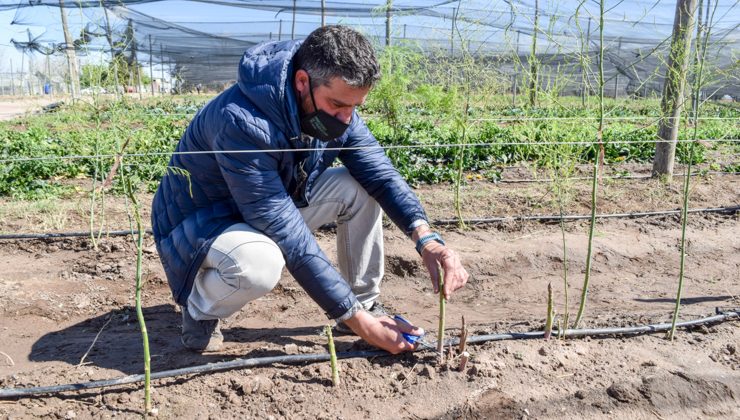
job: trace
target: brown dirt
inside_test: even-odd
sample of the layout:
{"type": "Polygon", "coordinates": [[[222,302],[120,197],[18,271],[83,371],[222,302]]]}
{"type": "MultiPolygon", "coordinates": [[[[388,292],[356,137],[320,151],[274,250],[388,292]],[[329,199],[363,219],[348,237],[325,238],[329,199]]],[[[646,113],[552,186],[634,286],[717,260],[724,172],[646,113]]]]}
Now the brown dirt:
{"type": "MultiPolygon", "coordinates": [[[[500,341],[468,347],[473,356],[465,372],[439,367],[432,352],[340,361],[342,384],[332,389],[328,363],[274,366],[154,380],[154,404],[162,418],[556,418],[736,418],[740,416],[740,322],[734,321],[680,332],[672,343],[660,334],[620,337],[555,340],[500,341]]],[[[143,372],[141,341],[133,307],[134,246],[128,237],[102,239],[96,251],[88,238],[0,241],[0,388],[23,387],[90,381],[143,372]],[[80,361],[99,331],[101,335],[81,366],[80,361]]],[[[472,334],[543,329],[547,283],[553,283],[557,316],[564,313],[562,236],[558,224],[511,222],[488,226],[474,226],[469,229],[446,228],[442,234],[461,255],[472,276],[470,284],[449,302],[447,323],[453,335],[463,314],[472,334]]],[[[152,370],[158,371],[247,357],[326,352],[326,339],[317,333],[328,320],[287,273],[275,290],[225,322],[226,349],[216,354],[197,355],[184,351],[179,341],[180,316],[171,299],[151,238],[147,238],[144,265],[146,284],[143,298],[152,351],[152,370]]],[[[596,231],[594,261],[585,326],[639,325],[670,320],[677,285],[680,226],[675,216],[599,221],[596,231]]],[[[686,277],[681,316],[682,320],[713,314],[715,307],[740,307],[740,225],[737,215],[694,215],[689,220],[686,277]]],[[[122,386],[103,390],[0,401],[0,418],[138,418],[142,415],[143,393],[141,386],[122,386]]],[[[386,275],[382,299],[387,306],[434,333],[438,302],[410,242],[395,228],[386,229],[386,275]]],[[[557,213],[556,201],[546,184],[493,184],[473,181],[464,188],[464,216],[468,217],[557,213]]],[[[39,208],[30,203],[5,202],[0,231],[86,230],[86,199],[80,196],[39,208]],[[62,222],[54,212],[55,207],[66,214],[62,222]]],[[[680,183],[665,185],[655,181],[605,181],[600,192],[599,212],[676,209],[680,204],[680,183]]],[[[565,224],[568,248],[569,312],[575,316],[584,268],[587,222],[565,224]]],[[[735,176],[696,178],[690,207],[736,206],[740,188],[735,176]]],[[[453,217],[452,191],[450,186],[424,187],[418,188],[432,219],[453,217]]],[[[588,180],[572,183],[573,198],[567,202],[567,213],[588,214],[588,180]]],[[[105,228],[125,228],[128,224],[122,201],[110,199],[105,228]]],[[[337,336],[338,352],[369,348],[360,339],[337,336]]],[[[316,234],[327,253],[333,254],[334,233],[326,230],[316,234]]],[[[530,179],[530,170],[511,175],[530,179]]]]}
{"type": "Polygon", "coordinates": [[[28,112],[38,111],[43,107],[54,101],[48,97],[33,96],[35,97],[6,97],[0,100],[0,121],[12,119],[28,112]]]}

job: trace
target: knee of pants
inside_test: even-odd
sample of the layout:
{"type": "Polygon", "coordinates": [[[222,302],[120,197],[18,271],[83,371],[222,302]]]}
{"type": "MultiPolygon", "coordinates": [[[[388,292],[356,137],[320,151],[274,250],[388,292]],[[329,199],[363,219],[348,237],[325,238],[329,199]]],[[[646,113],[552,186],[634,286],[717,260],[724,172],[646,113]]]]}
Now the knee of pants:
{"type": "Polygon", "coordinates": [[[367,192],[355,178],[351,175],[346,167],[342,167],[338,168],[332,168],[331,171],[335,171],[334,175],[338,178],[341,188],[347,210],[352,209],[356,212],[358,208],[373,207],[379,207],[379,205],[367,192]]]}
{"type": "Polygon", "coordinates": [[[258,298],[270,292],[278,283],[284,263],[282,254],[276,244],[258,241],[243,243],[231,251],[222,261],[217,268],[224,281],[236,287],[234,292],[247,302],[258,298]]]}

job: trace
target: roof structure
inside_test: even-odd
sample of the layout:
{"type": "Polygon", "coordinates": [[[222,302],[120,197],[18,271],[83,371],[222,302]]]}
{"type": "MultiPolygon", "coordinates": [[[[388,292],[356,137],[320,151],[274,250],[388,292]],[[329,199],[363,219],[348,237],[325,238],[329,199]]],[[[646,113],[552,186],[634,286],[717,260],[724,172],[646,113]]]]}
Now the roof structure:
{"type": "MultiPolygon", "coordinates": [[[[13,24],[35,26],[42,10],[65,7],[70,13],[81,10],[74,47],[82,54],[93,52],[108,54],[122,48],[134,51],[139,62],[152,63],[189,84],[225,84],[235,81],[238,60],[246,48],[265,41],[304,37],[323,22],[347,24],[358,28],[382,48],[386,45],[403,45],[427,54],[446,55],[453,58],[468,54],[496,61],[502,77],[518,75],[528,66],[533,35],[538,35],[536,57],[543,64],[542,83],[565,82],[564,92],[576,92],[593,83],[600,34],[598,2],[590,0],[539,1],[481,0],[398,0],[390,2],[382,0],[203,0],[187,1],[165,0],[32,0],[28,1],[0,0],[0,10],[17,10],[13,24]]],[[[644,94],[659,92],[672,29],[675,1],[659,0],[608,1],[604,21],[605,67],[608,80],[622,79],[613,86],[619,93],[644,94]]],[[[740,42],[740,5],[736,2],[703,1],[701,14],[704,27],[710,28],[708,55],[716,70],[718,93],[738,97],[738,54],[740,42]]],[[[60,35],[51,31],[35,35],[29,30],[27,38],[11,40],[18,49],[45,54],[59,54],[67,46],[60,35]]]]}

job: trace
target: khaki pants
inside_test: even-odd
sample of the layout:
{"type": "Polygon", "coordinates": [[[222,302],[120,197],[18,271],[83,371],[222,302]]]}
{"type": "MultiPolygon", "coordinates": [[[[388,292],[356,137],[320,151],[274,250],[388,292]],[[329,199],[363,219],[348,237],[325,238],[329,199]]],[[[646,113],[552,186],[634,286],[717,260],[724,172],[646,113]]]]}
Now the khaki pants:
{"type": "MultiPolygon", "coordinates": [[[[355,180],[345,168],[330,168],[322,174],[313,187],[311,204],[299,210],[308,227],[313,231],[325,224],[337,222],[337,255],[340,272],[364,307],[368,309],[379,295],[384,263],[381,209],[377,203],[355,180]]],[[[188,300],[188,311],[195,320],[223,319],[237,312],[249,302],[266,294],[277,285],[284,263],[282,254],[276,243],[244,222],[230,227],[215,239],[194,280],[193,288],[188,300]]]]}

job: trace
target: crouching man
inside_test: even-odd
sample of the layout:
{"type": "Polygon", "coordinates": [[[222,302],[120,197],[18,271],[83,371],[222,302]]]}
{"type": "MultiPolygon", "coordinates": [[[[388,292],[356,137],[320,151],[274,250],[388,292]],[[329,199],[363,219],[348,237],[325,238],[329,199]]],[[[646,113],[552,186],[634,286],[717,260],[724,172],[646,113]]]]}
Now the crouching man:
{"type": "Polygon", "coordinates": [[[387,316],[378,301],[384,265],[382,211],[413,240],[430,274],[435,292],[438,264],[444,269],[444,294],[448,297],[467,282],[468,276],[457,255],[429,227],[425,213],[417,197],[395,169],[359,115],[355,112],[381,74],[371,43],[359,33],[345,26],[326,26],[312,32],[305,41],[268,42],[246,51],[238,67],[238,82],[201,109],[186,130],[170,162],[172,169],[162,180],[153,201],[152,221],[156,245],[176,302],[183,307],[182,343],[197,352],[220,350],[223,340],[218,321],[239,311],[245,304],[268,293],[277,284],[284,266],[311,297],[340,328],[350,330],[374,346],[396,353],[415,348],[400,333],[420,334],[421,330],[387,316]],[[319,247],[312,232],[324,224],[337,223],[338,272],[319,247]],[[339,158],[344,167],[331,166],[339,158]]]}

